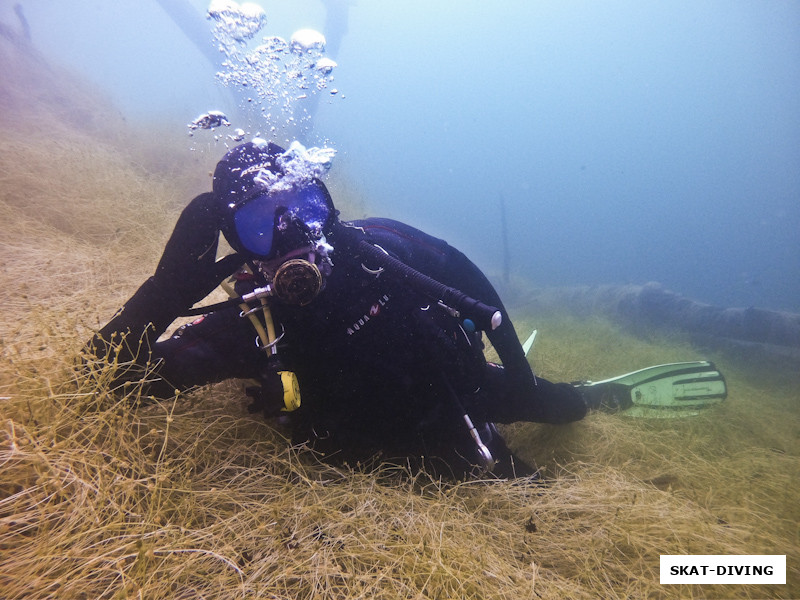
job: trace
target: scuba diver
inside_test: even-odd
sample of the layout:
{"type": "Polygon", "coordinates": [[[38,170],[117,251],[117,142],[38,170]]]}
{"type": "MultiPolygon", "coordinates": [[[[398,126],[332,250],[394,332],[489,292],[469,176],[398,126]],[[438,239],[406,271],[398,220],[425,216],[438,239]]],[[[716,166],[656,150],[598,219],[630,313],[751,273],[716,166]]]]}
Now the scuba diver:
{"type": "Polygon", "coordinates": [[[553,383],[535,376],[498,294],[483,273],[461,252],[442,241],[400,222],[382,218],[342,222],[325,185],[316,177],[297,182],[286,176],[284,150],[271,142],[254,140],[231,149],[216,166],[211,192],[198,195],[181,213],[155,272],[90,342],[91,353],[117,366],[114,386],[143,385],[144,394],[167,398],[193,387],[233,378],[248,380],[246,393],[252,401],[249,410],[290,421],[293,443],[306,444],[329,460],[355,465],[377,461],[421,466],[458,479],[478,469],[502,477],[533,475],[535,469],[513,456],[494,424],[521,421],[560,424],[581,420],[587,413],[587,402],[595,407],[608,400],[568,383],[553,383]],[[220,285],[232,296],[228,301],[192,310],[192,306],[220,285]],[[167,339],[157,341],[178,316],[198,315],[167,339]],[[485,361],[483,334],[497,351],[501,365],[485,361]],[[216,261],[220,232],[236,252],[216,261]]]}

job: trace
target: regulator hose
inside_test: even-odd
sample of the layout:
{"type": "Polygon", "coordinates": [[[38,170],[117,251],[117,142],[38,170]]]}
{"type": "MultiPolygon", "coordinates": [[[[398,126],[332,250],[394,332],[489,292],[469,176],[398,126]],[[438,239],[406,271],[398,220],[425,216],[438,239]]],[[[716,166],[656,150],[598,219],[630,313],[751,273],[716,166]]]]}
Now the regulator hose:
{"type": "Polygon", "coordinates": [[[439,301],[448,307],[458,312],[458,316],[472,320],[478,328],[486,331],[496,329],[502,322],[502,315],[499,309],[481,302],[465,294],[459,290],[445,285],[438,281],[416,270],[386,253],[383,249],[364,240],[360,240],[357,248],[365,255],[376,262],[387,271],[401,278],[413,289],[434,300],[439,301]]]}
{"type": "MultiPolygon", "coordinates": [[[[483,303],[452,287],[446,285],[420,272],[386,253],[383,249],[364,240],[358,242],[358,250],[385,270],[404,281],[409,287],[435,301],[439,302],[455,312],[458,317],[471,319],[478,328],[487,331],[496,329],[502,322],[502,312],[497,308],[483,303]]],[[[205,314],[259,298],[277,295],[271,284],[240,297],[227,300],[216,304],[190,309],[184,312],[182,316],[193,316],[205,314]]]]}

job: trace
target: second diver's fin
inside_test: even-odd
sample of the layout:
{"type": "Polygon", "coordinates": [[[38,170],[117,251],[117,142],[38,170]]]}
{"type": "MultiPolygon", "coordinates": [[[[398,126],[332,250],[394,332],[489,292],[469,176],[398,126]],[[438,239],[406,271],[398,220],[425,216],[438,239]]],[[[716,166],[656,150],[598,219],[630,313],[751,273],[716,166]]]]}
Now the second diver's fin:
{"type": "Polygon", "coordinates": [[[610,412],[620,412],[628,416],[661,418],[694,415],[700,410],[721,403],[727,396],[727,389],[724,377],[711,361],[695,361],[658,365],[642,369],[623,375],[599,381],[590,381],[574,383],[590,408],[610,412]]]}

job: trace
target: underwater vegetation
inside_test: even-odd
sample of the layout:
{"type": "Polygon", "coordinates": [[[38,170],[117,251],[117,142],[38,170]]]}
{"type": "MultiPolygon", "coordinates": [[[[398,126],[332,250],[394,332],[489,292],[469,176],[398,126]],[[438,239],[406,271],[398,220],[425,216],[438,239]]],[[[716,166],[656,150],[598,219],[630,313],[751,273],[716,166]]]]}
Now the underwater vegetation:
{"type": "MultiPolygon", "coordinates": [[[[0,599],[86,598],[555,598],[791,598],[800,596],[798,375],[796,370],[753,368],[735,357],[701,351],[682,334],[657,331],[634,337],[603,317],[527,310],[521,302],[512,314],[521,332],[540,329],[532,361],[541,376],[566,381],[615,375],[653,364],[704,357],[714,360],[727,377],[730,397],[720,406],[688,419],[638,420],[598,413],[566,428],[519,423],[505,429],[516,451],[542,468],[542,481],[473,481],[450,483],[388,467],[373,469],[327,467],[302,449],[291,448],[277,425],[248,414],[239,382],[225,382],[162,402],[148,402],[134,387],[121,399],[109,390],[112,370],[96,367],[96,379],[83,378],[74,368],[82,345],[150,273],[182,205],[209,182],[208,169],[219,156],[187,155],[186,140],[169,140],[126,123],[93,91],[70,75],[44,64],[21,40],[1,35],[0,62],[5,65],[0,97],[0,209],[4,225],[0,239],[0,346],[0,599]],[[660,586],[658,568],[660,554],[787,554],[786,586],[660,586]]],[[[352,205],[340,198],[346,217],[352,205]]]]}

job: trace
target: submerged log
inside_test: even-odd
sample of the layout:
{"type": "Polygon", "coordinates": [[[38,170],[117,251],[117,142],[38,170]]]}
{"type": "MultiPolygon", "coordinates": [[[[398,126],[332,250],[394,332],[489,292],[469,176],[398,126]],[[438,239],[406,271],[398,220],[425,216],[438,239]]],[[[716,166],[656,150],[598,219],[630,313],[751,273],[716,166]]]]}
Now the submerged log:
{"type": "Polygon", "coordinates": [[[701,345],[729,350],[733,349],[757,352],[800,362],[800,314],[756,308],[725,308],[694,301],[666,289],[656,282],[643,285],[606,285],[560,288],[546,288],[527,293],[521,302],[510,302],[511,305],[523,305],[528,309],[552,310],[558,308],[584,316],[600,314],[635,332],[643,333],[654,328],[685,332],[692,341],[701,345]]]}

